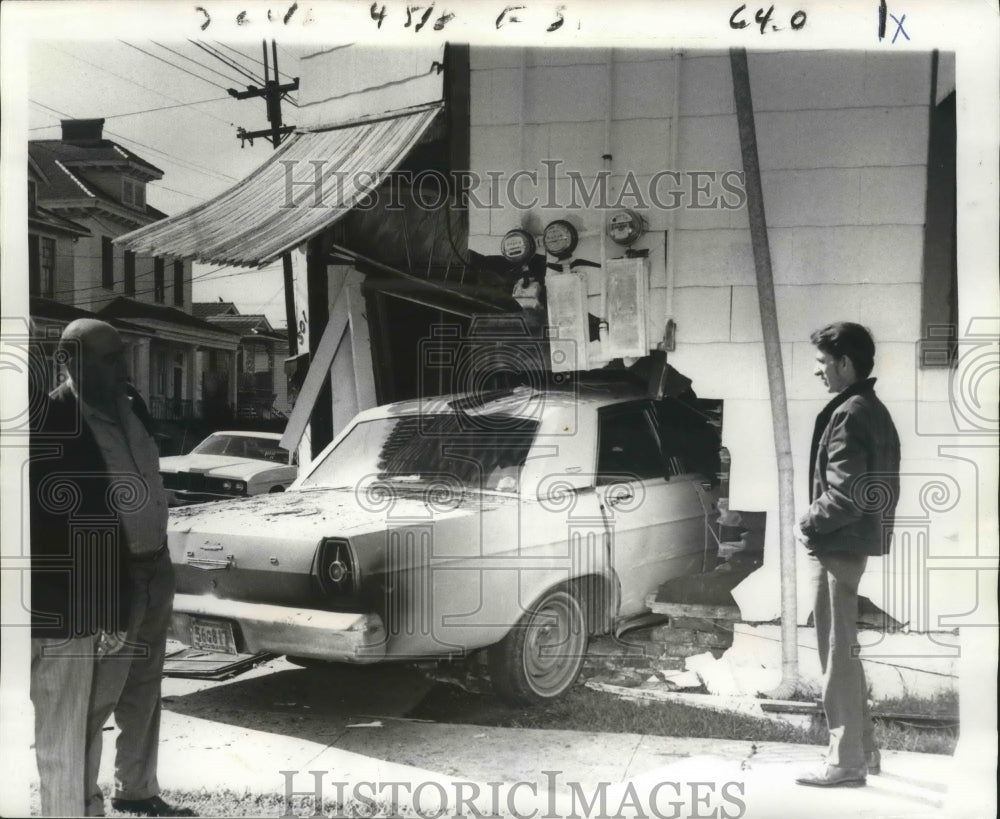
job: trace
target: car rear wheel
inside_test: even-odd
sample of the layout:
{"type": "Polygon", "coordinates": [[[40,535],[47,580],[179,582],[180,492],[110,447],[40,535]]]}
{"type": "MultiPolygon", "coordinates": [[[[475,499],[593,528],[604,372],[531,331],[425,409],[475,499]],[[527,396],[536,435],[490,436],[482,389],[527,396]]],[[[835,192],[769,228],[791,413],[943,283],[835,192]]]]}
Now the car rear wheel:
{"type": "Polygon", "coordinates": [[[338,664],[333,661],[330,661],[314,658],[295,656],[286,656],[286,660],[290,663],[302,668],[313,669],[329,669],[338,664]]]}
{"type": "Polygon", "coordinates": [[[588,640],[586,616],[579,600],[571,591],[564,588],[551,590],[541,597],[521,618],[504,639],[490,648],[488,654],[490,673],[494,689],[501,698],[516,704],[530,705],[548,701],[562,694],[576,681],[584,661],[588,640]]]}

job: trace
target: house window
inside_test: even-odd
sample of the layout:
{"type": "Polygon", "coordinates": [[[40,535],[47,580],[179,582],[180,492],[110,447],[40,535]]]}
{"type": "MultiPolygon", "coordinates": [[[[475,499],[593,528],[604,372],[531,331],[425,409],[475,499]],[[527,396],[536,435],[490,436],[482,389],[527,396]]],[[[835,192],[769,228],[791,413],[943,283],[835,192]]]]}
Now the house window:
{"type": "Polygon", "coordinates": [[[102,236],[102,286],[106,289],[113,290],[114,286],[114,254],[112,240],[110,237],[102,236]]]}
{"type": "Polygon", "coordinates": [[[181,261],[175,261],[173,264],[173,287],[174,293],[173,295],[174,305],[179,306],[183,306],[184,302],[184,263],[181,261]]]}
{"type": "Polygon", "coordinates": [[[136,278],[135,265],[136,258],[134,252],[126,250],[124,253],[124,291],[126,296],[135,296],[135,282],[136,278]]]}
{"type": "Polygon", "coordinates": [[[139,209],[145,209],[145,184],[135,180],[127,178],[122,179],[122,200],[124,204],[132,206],[139,209]]]}
{"type": "Polygon", "coordinates": [[[39,251],[40,295],[46,298],[53,298],[54,294],[55,243],[54,239],[41,236],[39,251]]]}
{"type": "Polygon", "coordinates": [[[163,259],[156,257],[154,260],[154,278],[153,293],[154,301],[158,303],[164,303],[165,299],[165,292],[164,263],[163,259]]]}
{"type": "Polygon", "coordinates": [[[156,380],[158,395],[163,396],[167,395],[168,373],[168,361],[165,352],[159,352],[156,357],[156,380]]]}
{"type": "Polygon", "coordinates": [[[956,247],[956,98],[954,91],[931,109],[927,172],[926,213],[924,236],[922,309],[921,325],[922,335],[920,362],[922,367],[949,367],[955,362],[958,315],[956,247]]]}
{"type": "Polygon", "coordinates": [[[41,295],[40,248],[41,238],[37,235],[33,234],[29,234],[29,295],[33,296],[37,296],[41,295]]]}

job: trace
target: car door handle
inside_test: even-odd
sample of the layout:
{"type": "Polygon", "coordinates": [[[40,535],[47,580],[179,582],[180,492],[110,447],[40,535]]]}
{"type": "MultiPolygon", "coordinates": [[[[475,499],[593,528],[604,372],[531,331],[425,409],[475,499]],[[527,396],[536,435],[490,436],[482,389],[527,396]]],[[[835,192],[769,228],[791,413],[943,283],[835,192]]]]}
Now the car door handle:
{"type": "Polygon", "coordinates": [[[607,496],[606,502],[610,506],[616,506],[623,502],[629,501],[633,499],[634,495],[628,492],[620,493],[607,496]]]}

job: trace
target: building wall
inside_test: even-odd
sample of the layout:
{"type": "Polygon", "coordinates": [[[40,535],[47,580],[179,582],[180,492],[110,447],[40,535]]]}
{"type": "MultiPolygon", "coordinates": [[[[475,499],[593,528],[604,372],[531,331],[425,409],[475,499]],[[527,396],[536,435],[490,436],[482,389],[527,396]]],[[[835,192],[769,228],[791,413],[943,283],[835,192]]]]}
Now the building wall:
{"type": "MultiPolygon", "coordinates": [[[[114,287],[110,290],[102,286],[102,236],[114,238],[126,231],[106,218],[97,217],[78,220],[90,229],[93,235],[81,238],[73,247],[72,263],[68,256],[63,259],[68,266],[62,275],[69,278],[75,277],[75,286],[65,283],[67,297],[59,299],[75,306],[97,312],[117,297],[125,295],[124,249],[118,245],[112,245],[114,264],[114,287]],[[70,263],[76,271],[69,268],[70,263]]],[[[192,304],[192,262],[184,261],[184,305],[175,305],[174,299],[173,260],[164,259],[164,299],[160,303],[154,299],[154,260],[152,256],[137,255],[135,265],[136,276],[135,299],[150,304],[157,303],[191,314],[192,304]]]]}
{"type": "Polygon", "coordinates": [[[75,281],[71,297],[65,301],[77,307],[97,312],[111,301],[114,295],[102,287],[101,270],[102,247],[101,232],[103,226],[90,219],[80,219],[79,222],[91,230],[92,235],[80,238],[75,247],[75,268],[74,277],[75,281]]]}
{"type": "MultiPolygon", "coordinates": [[[[860,52],[750,53],[749,65],[794,454],[797,510],[806,506],[808,451],[814,417],[829,397],[813,374],[811,331],[833,320],[854,320],[869,326],[877,342],[877,390],[892,411],[902,438],[904,484],[899,514],[933,519],[932,548],[975,549],[975,539],[962,536],[975,518],[975,492],[958,492],[950,509],[929,512],[924,487],[938,475],[949,486],[968,477],[968,465],[940,455],[939,446],[950,441],[949,371],[919,368],[920,306],[931,65],[930,54],[877,55],[860,52]]],[[[726,53],[580,49],[471,48],[471,166],[479,174],[537,171],[539,182],[509,189],[487,178],[478,188],[479,198],[501,206],[470,209],[470,249],[496,255],[502,235],[517,226],[538,235],[552,218],[568,218],[582,233],[576,257],[601,261],[603,223],[609,212],[593,208],[545,207],[551,189],[567,204],[571,169],[592,183],[603,167],[611,172],[613,201],[631,171],[641,186],[660,170],[722,172],[742,169],[729,57],[726,53]],[[531,208],[514,207],[511,192],[525,200],[524,190],[539,192],[543,201],[531,208]],[[564,163],[550,176],[545,158],[564,163]]],[[[716,186],[701,196],[685,185],[685,207],[641,210],[650,228],[634,247],[650,250],[649,339],[661,339],[667,318],[677,321],[677,347],[668,360],[692,379],[699,396],[725,399],[725,442],[734,457],[731,491],[733,508],[769,511],[768,522],[777,521],[777,469],[747,209],[697,206],[725,193],[716,186]]],[[[589,310],[600,315],[601,272],[589,272],[589,310]]],[[[777,526],[768,525],[769,554],[776,558],[777,526]]],[[[621,249],[607,240],[603,253],[621,256],[621,249]]]]}

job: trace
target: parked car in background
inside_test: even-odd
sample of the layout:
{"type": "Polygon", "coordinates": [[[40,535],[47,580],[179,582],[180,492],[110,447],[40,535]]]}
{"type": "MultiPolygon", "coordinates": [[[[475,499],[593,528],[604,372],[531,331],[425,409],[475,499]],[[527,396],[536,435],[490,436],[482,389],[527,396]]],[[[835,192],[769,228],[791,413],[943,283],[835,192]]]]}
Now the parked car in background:
{"type": "Polygon", "coordinates": [[[677,399],[654,400],[619,384],[580,391],[521,388],[392,404],[361,412],[285,493],[173,510],[168,539],[176,576],[173,637],[194,647],[230,652],[276,652],[293,658],[358,663],[452,657],[485,648],[494,689],[507,700],[526,704],[561,695],[577,679],[591,634],[615,630],[647,612],[646,598],[668,579],[712,569],[716,564],[721,430],[695,407],[677,399]]]}
{"type": "Polygon", "coordinates": [[[192,503],[285,491],[297,477],[297,455],[279,446],[281,435],[276,433],[249,431],[222,431],[211,434],[186,455],[160,458],[160,471],[166,490],[176,504],[192,503]]]}

